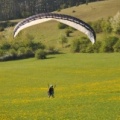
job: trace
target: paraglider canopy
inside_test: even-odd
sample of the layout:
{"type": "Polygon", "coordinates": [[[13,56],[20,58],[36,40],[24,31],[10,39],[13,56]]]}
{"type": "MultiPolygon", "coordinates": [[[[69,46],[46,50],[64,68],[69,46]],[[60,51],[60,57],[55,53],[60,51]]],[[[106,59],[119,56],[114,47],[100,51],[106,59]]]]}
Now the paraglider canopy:
{"type": "Polygon", "coordinates": [[[70,26],[82,32],[87,35],[91,42],[94,44],[96,40],[96,35],[92,27],[83,21],[79,19],[68,15],[53,13],[43,13],[35,15],[29,17],[22,21],[17,24],[14,29],[14,37],[16,37],[19,32],[24,29],[31,26],[41,23],[51,20],[55,20],[70,26]]]}

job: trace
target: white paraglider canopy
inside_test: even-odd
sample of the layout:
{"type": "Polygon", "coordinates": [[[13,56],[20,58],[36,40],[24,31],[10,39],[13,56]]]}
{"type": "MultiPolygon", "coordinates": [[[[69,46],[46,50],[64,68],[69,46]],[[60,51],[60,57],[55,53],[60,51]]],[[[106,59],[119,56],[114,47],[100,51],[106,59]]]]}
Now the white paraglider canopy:
{"type": "Polygon", "coordinates": [[[51,13],[43,13],[29,17],[22,21],[17,24],[14,29],[14,37],[16,37],[19,32],[24,29],[31,26],[41,23],[52,20],[55,20],[59,22],[63,23],[72,27],[82,32],[87,35],[90,40],[92,43],[93,44],[95,43],[96,39],[96,35],[94,31],[91,26],[79,19],[71,16],[61,14],[51,13]]]}

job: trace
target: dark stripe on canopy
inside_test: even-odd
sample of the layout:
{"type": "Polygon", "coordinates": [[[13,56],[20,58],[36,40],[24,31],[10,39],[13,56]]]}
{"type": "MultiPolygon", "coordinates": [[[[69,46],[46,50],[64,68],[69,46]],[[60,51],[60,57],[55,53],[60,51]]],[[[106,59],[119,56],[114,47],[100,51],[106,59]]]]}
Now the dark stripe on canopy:
{"type": "Polygon", "coordinates": [[[49,18],[61,19],[70,21],[80,25],[84,27],[88,30],[92,32],[94,36],[94,39],[96,39],[96,35],[94,31],[91,26],[86,23],[83,21],[77,18],[67,15],[62,14],[50,13],[43,13],[35,15],[34,15],[30,17],[27,18],[21,22],[16,26],[14,30],[14,35],[15,33],[19,27],[23,26],[23,25],[32,21],[40,19],[49,18]]]}

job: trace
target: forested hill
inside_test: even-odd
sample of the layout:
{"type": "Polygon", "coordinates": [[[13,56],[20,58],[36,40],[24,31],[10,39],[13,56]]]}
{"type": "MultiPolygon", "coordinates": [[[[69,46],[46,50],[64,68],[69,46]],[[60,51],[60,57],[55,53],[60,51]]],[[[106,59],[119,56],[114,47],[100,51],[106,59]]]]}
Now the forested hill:
{"type": "Polygon", "coordinates": [[[0,18],[1,22],[3,20],[15,19],[27,17],[34,14],[46,12],[51,12],[56,10],[60,10],[64,8],[67,8],[73,6],[77,6],[81,4],[88,4],[90,2],[99,1],[101,0],[0,0],[0,18]]]}

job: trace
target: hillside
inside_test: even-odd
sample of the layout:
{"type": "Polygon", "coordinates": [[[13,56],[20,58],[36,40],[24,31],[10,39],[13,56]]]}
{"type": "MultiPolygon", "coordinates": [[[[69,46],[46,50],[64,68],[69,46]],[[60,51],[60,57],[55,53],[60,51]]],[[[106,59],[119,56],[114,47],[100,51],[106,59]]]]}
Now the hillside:
{"type": "Polygon", "coordinates": [[[63,10],[59,13],[62,13],[74,16],[86,21],[93,21],[103,18],[107,18],[111,16],[114,16],[119,10],[120,12],[120,0],[105,0],[96,2],[89,3],[87,6],[86,4],[78,6],[79,7],[73,7],[66,9],[63,10]],[[73,13],[72,11],[74,10],[75,12],[73,13]]]}
{"type": "MultiPolygon", "coordinates": [[[[73,7],[61,10],[62,11],[58,12],[55,13],[66,14],[73,16],[74,16],[83,20],[86,22],[93,21],[103,18],[105,19],[109,17],[110,16],[114,16],[119,10],[120,12],[120,0],[104,0],[106,1],[102,1],[90,3],[87,6],[86,4],[73,7]]],[[[48,45],[48,46],[52,45],[51,46],[61,47],[58,41],[59,41],[60,37],[65,34],[65,30],[62,30],[58,29],[58,22],[54,21],[49,21],[51,22],[48,22],[34,26],[31,27],[26,29],[21,32],[20,36],[24,35],[29,34],[33,36],[34,36],[35,41],[40,41],[48,45]]],[[[73,39],[77,38],[81,36],[84,36],[84,34],[82,34],[78,31],[74,31],[71,35],[68,39],[69,43],[71,39],[73,39]]],[[[8,28],[2,33],[0,34],[4,34],[8,38],[12,38],[12,32],[13,28],[8,28]]],[[[100,37],[100,35],[97,35],[97,39],[101,38],[100,37]]],[[[12,21],[14,22],[15,21],[16,23],[16,20],[12,21]]],[[[18,21],[20,21],[19,19],[18,21]]]]}

